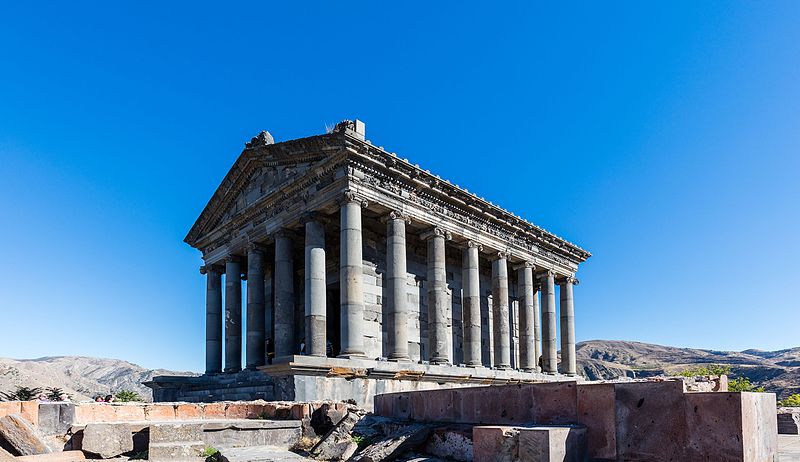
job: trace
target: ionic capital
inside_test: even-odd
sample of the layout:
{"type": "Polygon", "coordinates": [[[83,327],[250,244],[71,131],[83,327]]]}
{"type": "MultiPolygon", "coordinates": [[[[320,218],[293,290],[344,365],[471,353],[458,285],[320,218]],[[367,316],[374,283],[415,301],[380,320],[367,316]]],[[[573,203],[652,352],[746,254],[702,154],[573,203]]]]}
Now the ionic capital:
{"type": "Polygon", "coordinates": [[[525,261],[523,262],[513,266],[513,270],[518,270],[528,268],[535,268],[535,265],[533,261],[525,261]]]}
{"type": "Polygon", "coordinates": [[[285,228],[282,228],[277,231],[273,234],[277,238],[283,238],[292,239],[296,238],[296,233],[293,231],[289,229],[285,228]]]}
{"type": "Polygon", "coordinates": [[[396,210],[392,210],[386,217],[386,221],[401,220],[407,224],[411,224],[411,217],[407,213],[400,211],[396,210]]]}
{"type": "Polygon", "coordinates": [[[365,199],[359,194],[352,190],[345,190],[339,200],[340,205],[344,205],[350,203],[355,203],[359,204],[363,208],[367,208],[369,204],[367,200],[365,199]]]}
{"type": "Polygon", "coordinates": [[[328,219],[318,212],[314,211],[310,211],[302,214],[301,218],[301,222],[304,226],[309,223],[314,222],[324,225],[328,220],[328,219]]]}
{"type": "Polygon", "coordinates": [[[260,253],[262,256],[265,252],[265,247],[262,243],[254,242],[250,242],[246,245],[246,249],[249,256],[250,253],[260,253]]]}
{"type": "Polygon", "coordinates": [[[494,254],[494,258],[497,260],[506,259],[510,256],[510,253],[507,251],[499,251],[494,254]]]}
{"type": "Polygon", "coordinates": [[[224,262],[227,263],[241,263],[242,259],[242,257],[238,255],[233,254],[229,254],[224,257],[224,262]]]}
{"type": "Polygon", "coordinates": [[[425,232],[420,236],[423,240],[427,240],[438,237],[443,237],[447,241],[452,240],[452,234],[448,231],[442,228],[437,226],[425,232]]]}
{"type": "Polygon", "coordinates": [[[555,278],[556,274],[553,270],[546,270],[542,272],[537,274],[537,278],[540,279],[555,278]]]}
{"type": "Polygon", "coordinates": [[[465,244],[466,249],[467,248],[477,248],[479,252],[483,251],[483,245],[477,242],[472,240],[468,240],[465,244]]]}

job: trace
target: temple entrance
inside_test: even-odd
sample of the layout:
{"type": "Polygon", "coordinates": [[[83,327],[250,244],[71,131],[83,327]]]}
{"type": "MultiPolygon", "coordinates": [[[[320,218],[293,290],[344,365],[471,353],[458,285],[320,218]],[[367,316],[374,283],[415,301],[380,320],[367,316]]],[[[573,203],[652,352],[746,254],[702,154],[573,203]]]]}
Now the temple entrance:
{"type": "Polygon", "coordinates": [[[338,356],[341,350],[341,319],[340,296],[340,289],[338,284],[328,286],[327,291],[327,305],[326,312],[327,330],[326,328],[327,341],[330,342],[330,348],[326,347],[327,356],[332,357],[338,356]]]}

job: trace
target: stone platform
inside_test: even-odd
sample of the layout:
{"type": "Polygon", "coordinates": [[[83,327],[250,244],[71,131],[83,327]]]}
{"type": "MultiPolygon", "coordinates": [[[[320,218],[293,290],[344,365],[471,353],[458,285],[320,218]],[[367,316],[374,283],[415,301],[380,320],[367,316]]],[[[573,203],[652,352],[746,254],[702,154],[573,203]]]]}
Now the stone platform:
{"type": "Polygon", "coordinates": [[[351,400],[359,406],[371,411],[375,395],[384,393],[466,387],[470,386],[567,381],[575,381],[576,377],[487,368],[383,361],[350,358],[346,359],[297,355],[278,360],[253,372],[247,370],[234,374],[219,374],[194,377],[160,376],[144,384],[153,389],[154,402],[170,401],[207,402],[230,400],[252,400],[256,399],[290,401],[351,400]]]}

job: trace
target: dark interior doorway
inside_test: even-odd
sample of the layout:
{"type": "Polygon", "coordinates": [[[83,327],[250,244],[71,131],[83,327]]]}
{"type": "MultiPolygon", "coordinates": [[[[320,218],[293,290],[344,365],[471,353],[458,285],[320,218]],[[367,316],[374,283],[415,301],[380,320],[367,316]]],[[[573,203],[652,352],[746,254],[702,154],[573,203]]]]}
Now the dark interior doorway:
{"type": "Polygon", "coordinates": [[[340,290],[337,283],[336,285],[327,287],[326,314],[326,322],[327,326],[326,333],[328,342],[330,342],[332,351],[327,352],[328,356],[337,357],[341,350],[341,320],[340,297],[340,290]]]}

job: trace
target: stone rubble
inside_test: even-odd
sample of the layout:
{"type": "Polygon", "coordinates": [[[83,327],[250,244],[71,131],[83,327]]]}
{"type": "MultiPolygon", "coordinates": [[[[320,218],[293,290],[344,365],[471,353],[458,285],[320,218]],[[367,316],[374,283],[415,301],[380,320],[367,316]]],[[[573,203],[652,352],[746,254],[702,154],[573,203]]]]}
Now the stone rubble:
{"type": "Polygon", "coordinates": [[[409,424],[398,430],[373,443],[351,459],[352,462],[377,462],[392,461],[400,455],[408,451],[412,451],[423,445],[429,437],[432,429],[432,425],[418,424],[409,424]]]}
{"type": "Polygon", "coordinates": [[[116,423],[112,424],[94,423],[87,424],[83,431],[82,448],[83,451],[96,455],[104,459],[115,457],[132,451],[134,447],[131,427],[129,425],[116,423]]]}
{"type": "Polygon", "coordinates": [[[16,413],[0,418],[0,443],[16,452],[16,455],[26,456],[43,454],[52,452],[37,429],[26,420],[16,413]]]}

